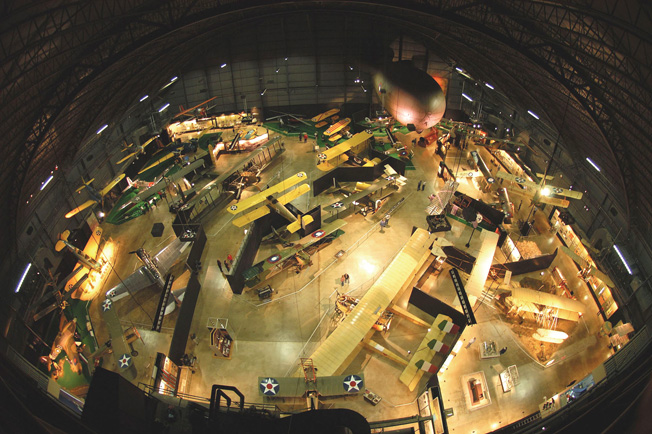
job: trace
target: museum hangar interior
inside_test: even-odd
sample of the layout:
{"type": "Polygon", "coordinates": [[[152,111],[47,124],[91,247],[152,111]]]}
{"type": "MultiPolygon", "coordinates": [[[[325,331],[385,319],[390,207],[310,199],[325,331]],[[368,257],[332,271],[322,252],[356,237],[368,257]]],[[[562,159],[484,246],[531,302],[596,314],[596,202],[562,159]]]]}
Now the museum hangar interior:
{"type": "MultiPolygon", "coordinates": [[[[126,171],[121,162],[145,136],[158,134],[179,120],[176,114],[188,108],[199,108],[190,114],[213,117],[239,113],[257,118],[259,127],[276,116],[285,124],[336,108],[361,125],[387,116],[401,117],[387,108],[375,75],[389,71],[394,63],[411,61],[411,67],[424,71],[438,83],[445,95],[446,118],[471,137],[469,126],[524,145],[510,151],[532,172],[568,191],[583,192],[582,199],[557,208],[543,207],[537,217],[552,229],[557,221],[584,243],[594,266],[614,283],[604,287],[609,297],[591,289],[603,339],[608,340],[612,326],[632,327],[625,341],[614,346],[595,390],[574,405],[544,417],[546,406],[531,419],[512,417],[504,424],[477,424],[481,431],[530,432],[548,426],[556,432],[598,425],[602,431],[623,432],[651,422],[637,411],[650,400],[650,341],[647,325],[652,317],[652,200],[646,191],[652,181],[652,8],[645,1],[91,1],[86,2],[9,3],[4,6],[0,47],[3,50],[1,123],[5,159],[0,164],[0,193],[5,211],[1,215],[0,241],[6,249],[0,267],[6,280],[3,288],[2,391],[15,398],[1,413],[18,432],[102,431],[48,394],[47,375],[43,385],[32,371],[43,371],[26,353],[40,344],[48,354],[52,339],[41,323],[33,321],[35,302],[64,260],[57,243],[68,230],[75,234],[101,222],[105,232],[104,191],[94,205],[67,219],[66,213],[81,205],[78,187],[92,181],[97,187],[109,185],[126,171]]],[[[272,430],[302,433],[299,427],[321,422],[325,431],[331,426],[321,418],[342,421],[336,432],[368,432],[353,415],[314,416],[305,411],[281,419],[295,418],[295,431],[278,422],[272,430]]],[[[415,146],[416,177],[409,179],[413,191],[419,176],[434,186],[434,194],[445,185],[435,165],[415,146]]],[[[213,431],[252,427],[265,416],[264,411],[208,426],[213,431]]],[[[111,234],[116,239],[133,237],[133,250],[144,245],[150,225],[111,234]]],[[[200,280],[209,279],[207,267],[223,256],[210,256],[219,240],[209,238],[200,280]]],[[[400,138],[407,145],[426,133],[408,122],[400,138]]],[[[286,155],[297,140],[292,130],[281,133],[286,155]]],[[[125,418],[119,427],[141,431],[143,421],[125,418]]],[[[389,410],[374,415],[373,421],[404,417],[389,410]]],[[[417,225],[392,213],[392,225],[404,224],[407,229],[417,225]]],[[[118,388],[120,382],[107,373],[102,380],[118,388]]],[[[167,212],[167,205],[148,210],[150,214],[167,212]]],[[[535,211],[524,219],[535,227],[535,211]]],[[[93,302],[98,313],[103,295],[93,302]]],[[[433,432],[448,430],[433,423],[433,432]]],[[[211,399],[210,420],[217,394],[211,399]]],[[[417,220],[425,228],[425,213],[417,220]]],[[[410,232],[396,246],[403,246],[410,232]]]]}

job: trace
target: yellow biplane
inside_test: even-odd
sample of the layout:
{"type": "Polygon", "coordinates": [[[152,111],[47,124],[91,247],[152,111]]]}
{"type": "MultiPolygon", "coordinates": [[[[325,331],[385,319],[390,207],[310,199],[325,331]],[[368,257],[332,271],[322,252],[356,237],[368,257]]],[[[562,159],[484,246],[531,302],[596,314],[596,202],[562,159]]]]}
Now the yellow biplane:
{"type": "Polygon", "coordinates": [[[312,217],[308,216],[295,216],[285,205],[311,190],[309,184],[301,184],[296,188],[280,196],[277,195],[285,191],[306,179],[306,172],[300,172],[261,192],[230,206],[227,211],[235,215],[258,205],[265,204],[233,220],[233,224],[239,227],[242,227],[268,214],[273,211],[279,214],[292,223],[287,226],[288,231],[293,233],[313,221],[312,217]]]}
{"type": "Polygon", "coordinates": [[[510,188],[506,189],[511,193],[518,195],[530,197],[535,201],[565,208],[569,206],[569,201],[561,198],[549,197],[552,195],[557,195],[577,199],[581,199],[583,195],[582,192],[571,190],[550,185],[545,185],[545,178],[540,185],[521,177],[500,171],[496,175],[496,177],[519,184],[526,189],[521,190],[510,188]]]}

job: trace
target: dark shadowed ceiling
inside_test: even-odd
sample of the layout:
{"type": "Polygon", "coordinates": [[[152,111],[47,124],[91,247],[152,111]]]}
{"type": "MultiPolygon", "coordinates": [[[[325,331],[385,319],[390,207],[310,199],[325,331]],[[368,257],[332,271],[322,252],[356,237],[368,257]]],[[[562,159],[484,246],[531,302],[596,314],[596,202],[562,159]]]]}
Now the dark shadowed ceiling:
{"type": "MultiPolygon", "coordinates": [[[[271,2],[267,1],[63,0],[39,2],[17,1],[4,2],[0,27],[1,80],[0,131],[3,155],[0,174],[2,244],[12,241],[29,211],[25,198],[36,189],[55,164],[65,165],[102,120],[118,119],[141,93],[145,85],[162,84],[196,65],[198,57],[220,52],[222,45],[231,50],[253,29],[261,27],[280,34],[300,21],[316,40],[330,32],[344,32],[354,50],[342,48],[351,57],[391,35],[404,33],[418,40],[452,64],[460,64],[475,78],[492,83],[512,100],[537,112],[560,132],[567,149],[579,166],[587,156],[599,159],[613,197],[617,198],[629,221],[652,222],[652,199],[647,191],[652,179],[652,79],[651,72],[652,44],[650,7],[639,1],[467,1],[317,1],[271,2]]],[[[240,55],[260,58],[266,54],[249,48],[240,55]]],[[[286,40],[289,51],[293,40],[286,40]]]]}

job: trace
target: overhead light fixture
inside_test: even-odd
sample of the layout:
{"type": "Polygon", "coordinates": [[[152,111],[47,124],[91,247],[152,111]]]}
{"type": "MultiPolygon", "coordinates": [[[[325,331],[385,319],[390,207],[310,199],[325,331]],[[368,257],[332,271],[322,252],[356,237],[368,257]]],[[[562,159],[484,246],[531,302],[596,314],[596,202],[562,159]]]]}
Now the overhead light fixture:
{"type": "Polygon", "coordinates": [[[593,168],[599,172],[601,172],[600,166],[599,168],[591,159],[587,157],[586,159],[593,168]]]}
{"type": "Polygon", "coordinates": [[[528,114],[529,114],[536,119],[539,120],[539,116],[533,112],[529,110],[528,109],[528,114]]]}
{"type": "Polygon", "coordinates": [[[275,73],[279,73],[280,69],[281,68],[276,68],[275,73]]]}
{"type": "Polygon", "coordinates": [[[148,98],[148,95],[145,95],[141,98],[140,98],[139,102],[142,102],[148,98]]]}
{"type": "Polygon", "coordinates": [[[462,96],[466,99],[471,102],[473,102],[473,99],[464,93],[462,93],[462,96]]]}
{"type": "Polygon", "coordinates": [[[160,113],[167,109],[170,105],[170,103],[166,103],[165,105],[161,107],[158,111],[160,113]]]}
{"type": "Polygon", "coordinates": [[[491,84],[487,83],[485,83],[485,86],[493,90],[494,90],[494,88],[491,84]]]}
{"type": "Polygon", "coordinates": [[[361,87],[364,92],[368,92],[367,91],[363,85],[361,83],[361,87]]]}
{"type": "Polygon", "coordinates": [[[612,246],[617,253],[624,265],[630,275],[632,275],[633,274],[627,262],[619,249],[617,245],[612,246]]]}
{"type": "Polygon", "coordinates": [[[41,187],[40,186],[40,191],[43,191],[49,183],[53,178],[53,175],[50,175],[43,183],[41,187]]]}
{"type": "Polygon", "coordinates": [[[457,69],[455,70],[461,73],[464,71],[460,68],[458,67],[454,68],[457,69]]]}
{"type": "Polygon", "coordinates": [[[266,87],[260,94],[262,96],[266,93],[267,89],[266,87]]]}
{"type": "Polygon", "coordinates": [[[224,63],[220,65],[220,68],[225,68],[227,65],[227,63],[224,63]]]}
{"type": "Polygon", "coordinates": [[[549,196],[551,193],[551,191],[549,187],[545,187],[541,190],[541,194],[545,196],[549,196]]]}
{"type": "Polygon", "coordinates": [[[175,76],[174,77],[170,79],[170,82],[163,86],[161,89],[162,90],[168,87],[174,83],[174,82],[178,80],[178,78],[179,77],[175,76]]]}
{"type": "Polygon", "coordinates": [[[352,72],[354,68],[353,67],[349,65],[349,68],[352,72]]]}
{"type": "Polygon", "coordinates": [[[17,286],[15,290],[15,293],[18,293],[30,269],[32,264],[30,263],[28,263],[17,286]]]}
{"type": "Polygon", "coordinates": [[[284,60],[287,61],[288,59],[288,57],[285,57],[284,60]]]}
{"type": "Polygon", "coordinates": [[[101,127],[101,128],[97,130],[96,134],[98,135],[108,127],[108,124],[106,124],[101,127]]]}
{"type": "Polygon", "coordinates": [[[103,218],[105,215],[106,214],[102,211],[100,211],[99,213],[98,211],[98,216],[99,218],[103,218]]]}

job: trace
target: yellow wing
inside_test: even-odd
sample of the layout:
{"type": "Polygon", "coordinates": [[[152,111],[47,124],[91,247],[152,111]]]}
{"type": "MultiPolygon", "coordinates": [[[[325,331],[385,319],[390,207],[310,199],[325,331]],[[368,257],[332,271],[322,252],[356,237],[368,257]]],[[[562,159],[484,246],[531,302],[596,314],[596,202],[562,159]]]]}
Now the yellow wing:
{"type": "Polygon", "coordinates": [[[95,200],[89,199],[91,200],[89,200],[78,207],[72,210],[65,215],[65,218],[70,218],[87,208],[97,203],[95,200]]]}
{"type": "Polygon", "coordinates": [[[267,196],[284,191],[307,178],[305,172],[300,172],[273,186],[259,193],[228,207],[228,211],[233,214],[236,214],[260,203],[266,200],[267,196]]]}
{"type": "Polygon", "coordinates": [[[125,174],[120,174],[106,186],[100,192],[100,196],[104,196],[116,185],[125,177],[125,174]]]}
{"type": "Polygon", "coordinates": [[[351,149],[347,142],[343,143],[326,150],[318,155],[319,160],[328,161],[350,150],[351,149]]]}
{"type": "Polygon", "coordinates": [[[296,221],[292,223],[287,226],[287,230],[292,233],[296,232],[298,230],[303,226],[308,225],[308,224],[313,222],[314,221],[312,217],[310,216],[304,216],[300,218],[302,219],[297,219],[296,221]]]}
{"type": "Polygon", "coordinates": [[[270,213],[270,209],[266,206],[262,206],[236,219],[231,223],[238,227],[242,227],[249,223],[250,223],[270,213]]]}
{"type": "Polygon", "coordinates": [[[125,161],[139,153],[137,152],[132,152],[124,157],[115,163],[118,164],[118,165],[125,161]]]}
{"type": "Polygon", "coordinates": [[[331,109],[312,118],[311,120],[314,122],[319,122],[339,112],[341,110],[337,109],[331,109]]]}
{"type": "Polygon", "coordinates": [[[302,184],[297,188],[277,198],[277,200],[284,205],[288,203],[309,191],[310,191],[310,186],[307,184],[302,184]]]}
{"type": "Polygon", "coordinates": [[[174,152],[170,152],[163,157],[155,161],[155,162],[139,171],[138,174],[141,174],[146,171],[170,159],[175,157],[175,153],[174,152]]]}
{"type": "Polygon", "coordinates": [[[83,251],[84,253],[93,259],[96,259],[97,254],[103,231],[101,227],[97,226],[94,230],[85,247],[83,251]]]}
{"type": "Polygon", "coordinates": [[[548,197],[541,195],[538,200],[542,203],[549,204],[555,206],[566,208],[570,205],[569,201],[564,199],[548,197]]]}

